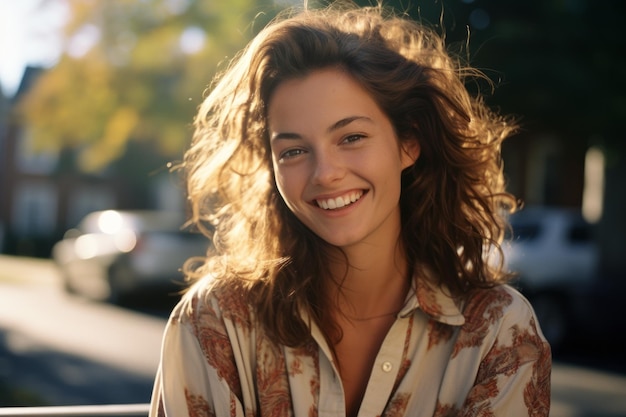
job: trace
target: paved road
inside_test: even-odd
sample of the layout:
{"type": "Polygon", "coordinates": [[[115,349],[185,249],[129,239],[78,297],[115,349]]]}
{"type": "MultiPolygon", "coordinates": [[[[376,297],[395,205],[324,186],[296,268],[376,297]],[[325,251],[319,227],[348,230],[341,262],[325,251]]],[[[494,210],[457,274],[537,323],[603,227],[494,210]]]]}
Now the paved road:
{"type": "MultiPolygon", "coordinates": [[[[38,394],[39,400],[52,405],[134,403],[148,402],[159,353],[161,336],[165,323],[164,318],[140,313],[102,304],[85,302],[62,293],[55,270],[49,262],[0,256],[0,401],[3,389],[20,390],[38,394]]],[[[554,363],[552,380],[552,417],[626,417],[626,375],[562,363],[554,363]]]]}
{"type": "Polygon", "coordinates": [[[52,405],[125,403],[148,402],[159,356],[161,337],[165,323],[164,319],[130,311],[104,304],[92,303],[67,295],[62,291],[56,272],[48,261],[25,260],[0,256],[0,391],[12,390],[12,395],[32,399],[30,393],[35,393],[39,401],[52,405]]]}

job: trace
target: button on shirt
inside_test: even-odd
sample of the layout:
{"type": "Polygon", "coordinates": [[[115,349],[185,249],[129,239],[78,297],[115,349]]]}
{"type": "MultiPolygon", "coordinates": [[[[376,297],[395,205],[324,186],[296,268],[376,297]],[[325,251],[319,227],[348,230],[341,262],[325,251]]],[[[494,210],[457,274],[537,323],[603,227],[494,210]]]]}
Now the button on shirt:
{"type": "MultiPolygon", "coordinates": [[[[507,285],[476,291],[461,305],[457,305],[445,292],[421,280],[387,334],[378,353],[358,412],[359,417],[492,416],[549,416],[551,358],[550,349],[539,329],[532,309],[524,297],[507,285]]],[[[318,327],[311,324],[311,339],[301,348],[291,348],[273,342],[266,334],[238,289],[224,281],[219,286],[197,285],[185,295],[170,317],[164,336],[162,356],[155,382],[150,416],[245,416],[346,417],[342,383],[332,359],[331,351],[318,327]]]]}

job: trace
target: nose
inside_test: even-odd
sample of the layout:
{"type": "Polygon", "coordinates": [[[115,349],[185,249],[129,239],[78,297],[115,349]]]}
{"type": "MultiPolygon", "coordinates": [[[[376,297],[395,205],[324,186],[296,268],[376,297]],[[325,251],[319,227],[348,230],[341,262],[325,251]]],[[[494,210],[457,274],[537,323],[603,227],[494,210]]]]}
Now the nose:
{"type": "Polygon", "coordinates": [[[322,153],[318,152],[314,160],[314,167],[312,175],[312,182],[317,185],[327,185],[341,179],[345,174],[345,167],[339,155],[333,152],[324,152],[322,153]]]}

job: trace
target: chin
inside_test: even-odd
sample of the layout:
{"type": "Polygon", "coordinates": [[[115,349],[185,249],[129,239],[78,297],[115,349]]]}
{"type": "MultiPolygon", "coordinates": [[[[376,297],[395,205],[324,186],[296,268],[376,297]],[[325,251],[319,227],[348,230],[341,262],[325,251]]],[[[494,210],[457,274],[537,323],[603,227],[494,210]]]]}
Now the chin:
{"type": "Polygon", "coordinates": [[[329,244],[336,247],[343,248],[347,247],[352,246],[363,240],[353,236],[339,237],[335,236],[331,237],[326,237],[318,235],[329,244]]]}

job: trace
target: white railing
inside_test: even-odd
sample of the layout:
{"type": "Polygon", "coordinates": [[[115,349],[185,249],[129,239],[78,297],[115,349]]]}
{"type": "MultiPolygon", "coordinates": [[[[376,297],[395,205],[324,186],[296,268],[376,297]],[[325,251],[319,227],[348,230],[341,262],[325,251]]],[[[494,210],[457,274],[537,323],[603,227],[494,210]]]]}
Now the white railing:
{"type": "Polygon", "coordinates": [[[114,405],[91,405],[69,406],[20,407],[0,407],[0,416],[41,417],[139,417],[148,417],[149,404],[116,404],[114,405]]]}

